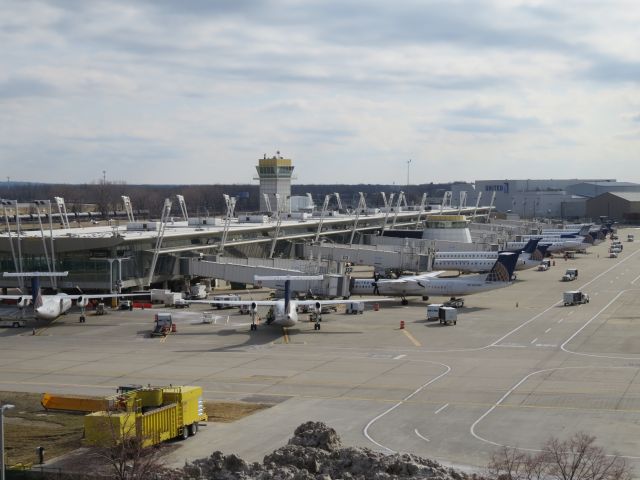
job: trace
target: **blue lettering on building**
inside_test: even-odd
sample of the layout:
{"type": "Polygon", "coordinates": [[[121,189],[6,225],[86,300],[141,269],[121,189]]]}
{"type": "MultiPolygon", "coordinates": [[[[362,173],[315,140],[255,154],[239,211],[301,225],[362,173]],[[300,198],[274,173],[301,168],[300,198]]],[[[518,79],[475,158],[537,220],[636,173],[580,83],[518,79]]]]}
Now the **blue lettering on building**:
{"type": "Polygon", "coordinates": [[[490,185],[486,185],[485,187],[485,191],[492,192],[501,192],[506,194],[509,193],[509,184],[508,182],[504,182],[503,184],[490,185]]]}

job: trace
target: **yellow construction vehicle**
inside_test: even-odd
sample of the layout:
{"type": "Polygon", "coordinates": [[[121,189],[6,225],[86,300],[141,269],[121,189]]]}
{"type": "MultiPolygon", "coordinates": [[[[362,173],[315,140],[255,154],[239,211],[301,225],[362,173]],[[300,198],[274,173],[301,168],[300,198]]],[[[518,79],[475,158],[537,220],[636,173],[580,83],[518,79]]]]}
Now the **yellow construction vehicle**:
{"type": "Polygon", "coordinates": [[[117,395],[101,398],[48,394],[43,394],[42,403],[45,408],[62,410],[92,412],[84,417],[84,442],[89,445],[107,447],[119,444],[128,439],[138,438],[144,448],[175,438],[185,439],[197,433],[199,422],[207,421],[202,395],[202,387],[194,386],[144,387],[136,386],[119,387],[117,395]]]}
{"type": "Polygon", "coordinates": [[[138,438],[145,447],[178,437],[184,439],[197,433],[199,422],[207,420],[202,397],[202,388],[195,386],[150,387],[129,391],[116,396],[111,409],[92,413],[84,417],[85,442],[90,445],[107,446],[118,444],[129,438],[138,438]]]}

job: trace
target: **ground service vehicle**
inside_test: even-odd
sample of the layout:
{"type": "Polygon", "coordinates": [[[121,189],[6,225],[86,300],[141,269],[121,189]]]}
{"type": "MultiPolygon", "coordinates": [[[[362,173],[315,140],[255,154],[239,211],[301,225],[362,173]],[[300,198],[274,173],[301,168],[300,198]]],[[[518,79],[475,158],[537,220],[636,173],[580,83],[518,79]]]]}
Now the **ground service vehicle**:
{"type": "Polygon", "coordinates": [[[431,304],[427,306],[426,313],[426,319],[428,320],[432,320],[439,319],[439,312],[440,308],[444,306],[443,304],[431,304]]]}
{"type": "Polygon", "coordinates": [[[218,309],[229,308],[234,308],[234,306],[220,303],[216,303],[216,301],[240,301],[241,299],[239,295],[231,294],[227,294],[223,295],[219,295],[212,298],[212,306],[214,306],[218,309]]]}
{"type": "Polygon", "coordinates": [[[449,307],[456,308],[460,308],[464,307],[464,300],[460,298],[451,298],[450,300],[444,303],[444,306],[449,307]]]}
{"type": "Polygon", "coordinates": [[[208,420],[204,411],[203,394],[202,388],[197,386],[179,386],[177,387],[150,387],[130,390],[110,398],[108,409],[91,413],[84,417],[85,442],[90,445],[107,447],[122,443],[125,439],[138,438],[144,447],[154,445],[175,438],[185,439],[197,433],[199,422],[208,420]]]}
{"type": "Polygon", "coordinates": [[[457,308],[442,306],[439,310],[439,323],[443,325],[450,325],[452,322],[455,326],[457,323],[457,308]]]}
{"type": "Polygon", "coordinates": [[[190,307],[190,303],[185,300],[181,298],[180,299],[176,299],[174,303],[174,308],[188,308],[190,307]]]}
{"type": "Polygon", "coordinates": [[[154,318],[155,326],[152,332],[151,331],[151,336],[165,336],[172,332],[176,332],[176,327],[172,321],[172,317],[170,313],[157,313],[154,318]]]}
{"type": "Polygon", "coordinates": [[[628,234],[627,237],[627,241],[629,242],[633,242],[634,240],[634,235],[632,234],[628,234]]]}
{"type": "Polygon", "coordinates": [[[364,303],[362,302],[349,302],[351,303],[347,303],[345,313],[348,314],[363,314],[364,310],[364,303]]]}
{"type": "Polygon", "coordinates": [[[22,319],[2,319],[4,320],[0,320],[0,327],[10,327],[17,328],[26,326],[26,321],[22,319]]]}
{"type": "Polygon", "coordinates": [[[551,265],[551,264],[550,260],[546,259],[547,260],[543,260],[538,267],[538,271],[545,271],[549,269],[551,265]]]}
{"type": "Polygon", "coordinates": [[[574,291],[568,291],[564,292],[563,296],[564,306],[569,306],[573,305],[589,303],[589,296],[586,294],[578,290],[574,291]]]}

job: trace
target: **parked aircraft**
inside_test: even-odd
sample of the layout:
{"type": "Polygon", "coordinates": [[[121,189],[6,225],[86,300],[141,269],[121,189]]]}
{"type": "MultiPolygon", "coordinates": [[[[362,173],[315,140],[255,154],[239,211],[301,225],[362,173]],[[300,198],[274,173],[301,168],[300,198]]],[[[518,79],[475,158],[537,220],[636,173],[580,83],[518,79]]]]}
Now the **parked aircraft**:
{"type": "MultiPolygon", "coordinates": [[[[296,300],[291,298],[291,289],[290,282],[293,280],[322,280],[323,276],[255,276],[256,281],[272,280],[279,281],[284,280],[284,298],[273,300],[231,300],[227,301],[221,300],[185,300],[189,303],[208,304],[215,305],[248,306],[252,321],[250,329],[252,331],[257,330],[257,324],[255,320],[257,315],[257,308],[263,306],[273,307],[273,317],[266,323],[287,327],[293,326],[299,322],[298,307],[307,306],[312,308],[312,314],[315,321],[314,330],[320,330],[321,315],[322,307],[326,305],[333,305],[349,303],[349,300],[296,300]]],[[[379,302],[387,299],[372,298],[370,299],[359,299],[358,302],[379,302]]]]}
{"type": "MultiPolygon", "coordinates": [[[[465,252],[436,252],[432,267],[439,270],[457,270],[462,273],[475,273],[488,272],[493,266],[500,252],[470,251],[465,252]]],[[[539,239],[531,239],[525,246],[520,253],[515,269],[522,270],[537,267],[544,257],[545,246],[541,251],[537,249],[539,239]]]]}
{"type": "Polygon", "coordinates": [[[512,278],[519,253],[509,252],[500,253],[489,273],[464,276],[452,278],[445,278],[439,277],[444,271],[435,271],[413,276],[406,276],[395,279],[352,279],[351,293],[356,295],[369,294],[376,294],[390,296],[401,296],[403,305],[407,303],[406,296],[421,296],[426,301],[430,295],[457,297],[505,287],[512,284],[512,278]]]}
{"type": "Polygon", "coordinates": [[[83,317],[85,308],[91,300],[118,297],[128,297],[146,295],[150,295],[150,293],[124,294],[77,294],[69,295],[65,293],[59,293],[51,295],[42,295],[40,291],[39,282],[37,279],[41,276],[49,276],[38,272],[26,272],[21,274],[5,273],[4,276],[9,277],[21,276],[33,278],[32,285],[32,294],[0,295],[0,300],[11,300],[16,302],[16,306],[20,311],[21,315],[24,315],[24,310],[28,305],[33,305],[33,314],[35,318],[46,320],[54,320],[71,309],[74,301],[81,309],[83,317]]]}

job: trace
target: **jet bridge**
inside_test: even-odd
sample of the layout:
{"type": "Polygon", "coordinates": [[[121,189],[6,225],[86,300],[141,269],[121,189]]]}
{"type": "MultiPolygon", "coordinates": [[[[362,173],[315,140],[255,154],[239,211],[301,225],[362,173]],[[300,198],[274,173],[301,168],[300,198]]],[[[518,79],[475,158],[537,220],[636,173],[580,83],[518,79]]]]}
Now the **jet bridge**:
{"type": "Polygon", "coordinates": [[[388,249],[359,245],[353,246],[338,244],[302,245],[303,253],[306,258],[321,258],[325,260],[340,262],[351,262],[358,265],[371,265],[377,270],[395,269],[406,271],[422,272],[431,270],[430,254],[410,249],[388,249]]]}
{"type": "MultiPolygon", "coordinates": [[[[291,287],[293,291],[304,293],[310,292],[314,295],[328,297],[349,297],[349,277],[339,274],[330,274],[328,266],[304,260],[250,258],[239,258],[208,256],[201,258],[196,257],[182,258],[180,262],[181,274],[196,277],[215,278],[233,282],[254,285],[254,276],[299,276],[324,275],[324,281],[311,281],[297,280],[292,282],[291,287]]],[[[260,285],[271,288],[280,288],[279,282],[274,281],[263,281],[260,285]]]]}

